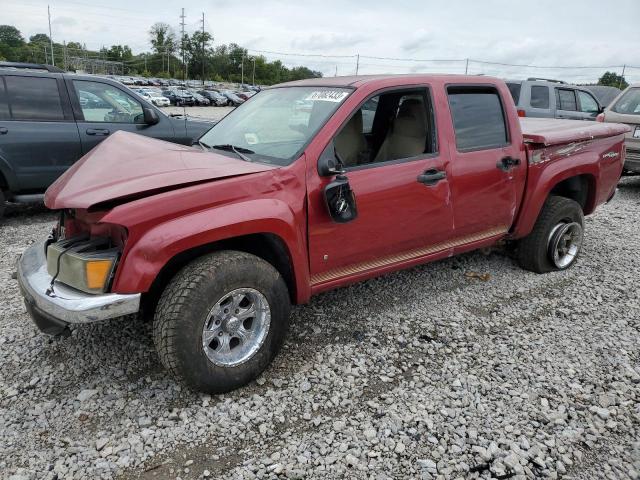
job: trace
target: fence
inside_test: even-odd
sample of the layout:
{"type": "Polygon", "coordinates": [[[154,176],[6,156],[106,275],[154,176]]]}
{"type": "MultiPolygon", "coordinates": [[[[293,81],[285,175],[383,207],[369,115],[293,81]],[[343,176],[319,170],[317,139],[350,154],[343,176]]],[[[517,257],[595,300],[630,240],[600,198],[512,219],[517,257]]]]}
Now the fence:
{"type": "Polygon", "coordinates": [[[596,83],[603,74],[608,71],[624,76],[628,83],[640,82],[640,66],[626,65],[578,66],[561,66],[533,65],[487,61],[474,59],[426,59],[383,57],[356,54],[350,55],[334,55],[279,52],[264,50],[249,50],[249,53],[261,54],[270,59],[279,59],[287,66],[303,65],[322,72],[326,75],[355,75],[394,73],[445,73],[495,76],[508,79],[522,79],[531,77],[556,79],[578,84],[596,83]]]}

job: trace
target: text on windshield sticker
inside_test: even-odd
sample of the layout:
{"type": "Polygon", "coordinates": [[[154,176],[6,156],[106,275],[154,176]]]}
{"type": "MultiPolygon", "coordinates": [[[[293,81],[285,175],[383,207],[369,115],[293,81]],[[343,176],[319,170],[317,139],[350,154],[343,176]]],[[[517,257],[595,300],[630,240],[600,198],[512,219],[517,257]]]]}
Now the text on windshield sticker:
{"type": "Polygon", "coordinates": [[[341,102],[348,94],[348,92],[340,90],[323,90],[321,91],[315,91],[310,93],[305,100],[315,101],[341,102]]]}

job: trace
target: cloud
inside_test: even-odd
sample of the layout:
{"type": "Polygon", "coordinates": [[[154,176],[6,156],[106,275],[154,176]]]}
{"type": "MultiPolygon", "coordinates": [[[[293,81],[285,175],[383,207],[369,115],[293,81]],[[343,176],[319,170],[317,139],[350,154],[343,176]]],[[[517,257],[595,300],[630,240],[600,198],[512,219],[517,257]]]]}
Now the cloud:
{"type": "Polygon", "coordinates": [[[73,27],[79,24],[78,23],[74,18],[66,16],[60,16],[58,17],[54,17],[54,18],[51,23],[55,26],[68,27],[73,27]]]}
{"type": "Polygon", "coordinates": [[[369,37],[365,35],[351,34],[315,34],[305,38],[294,39],[291,44],[293,49],[310,50],[316,51],[321,50],[337,49],[344,48],[353,47],[368,40],[369,37]]]}
{"type": "Polygon", "coordinates": [[[400,45],[403,51],[412,53],[424,49],[432,44],[435,39],[435,35],[431,32],[424,29],[421,29],[411,35],[411,37],[400,45]]]}

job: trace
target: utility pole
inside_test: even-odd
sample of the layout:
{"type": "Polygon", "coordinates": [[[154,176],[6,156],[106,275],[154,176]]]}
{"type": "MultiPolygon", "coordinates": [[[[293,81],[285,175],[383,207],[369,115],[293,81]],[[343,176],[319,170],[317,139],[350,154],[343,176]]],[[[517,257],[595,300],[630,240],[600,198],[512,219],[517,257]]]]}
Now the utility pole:
{"type": "Polygon", "coordinates": [[[184,8],[182,8],[182,12],[180,17],[181,19],[181,52],[183,67],[183,81],[186,80],[186,69],[185,54],[184,43],[185,29],[185,25],[184,18],[185,20],[184,8]]]}
{"type": "Polygon", "coordinates": [[[241,85],[245,84],[244,83],[244,52],[242,53],[241,62],[241,85]]]}
{"type": "Polygon", "coordinates": [[[336,64],[335,70],[334,77],[337,77],[338,67],[336,64]]]}
{"type": "Polygon", "coordinates": [[[48,20],[49,30],[50,36],[49,34],[50,39],[51,51],[51,63],[54,67],[55,66],[55,62],[54,58],[53,47],[52,33],[51,22],[50,8],[48,4],[47,10],[48,8],[48,20]]]}
{"type": "Polygon", "coordinates": [[[621,89],[622,89],[622,82],[624,81],[624,77],[625,73],[626,65],[623,65],[622,73],[621,76],[618,88],[621,89]]]}
{"type": "Polygon", "coordinates": [[[467,57],[465,67],[465,75],[469,74],[468,73],[469,60],[467,57]]]}
{"type": "Polygon", "coordinates": [[[147,69],[147,55],[145,52],[144,56],[145,72],[149,71],[147,69]]]}
{"type": "Polygon", "coordinates": [[[65,71],[67,71],[67,50],[66,41],[63,41],[63,66],[65,71]]]}
{"type": "Polygon", "coordinates": [[[205,78],[205,15],[203,11],[202,16],[202,84],[204,88],[205,78]]]}
{"type": "Polygon", "coordinates": [[[359,53],[356,55],[357,59],[356,66],[356,70],[355,74],[357,77],[359,70],[359,53]]]}
{"type": "Polygon", "coordinates": [[[256,60],[255,56],[253,57],[252,58],[253,64],[252,81],[252,85],[256,86],[255,85],[255,64],[256,60]]]}

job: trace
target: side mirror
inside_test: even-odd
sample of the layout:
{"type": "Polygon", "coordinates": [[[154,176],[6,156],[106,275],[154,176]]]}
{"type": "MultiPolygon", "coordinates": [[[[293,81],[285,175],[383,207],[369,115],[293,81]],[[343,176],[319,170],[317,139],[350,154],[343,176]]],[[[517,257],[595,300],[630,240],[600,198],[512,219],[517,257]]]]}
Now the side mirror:
{"type": "Polygon", "coordinates": [[[147,107],[143,107],[143,119],[145,124],[150,125],[154,125],[158,123],[159,121],[159,117],[157,113],[154,109],[147,107]]]}
{"type": "Polygon", "coordinates": [[[337,175],[341,175],[345,174],[344,165],[332,142],[325,149],[318,160],[318,171],[319,175],[325,177],[337,175]]]}
{"type": "Polygon", "coordinates": [[[349,184],[347,177],[343,175],[337,175],[335,179],[326,186],[324,190],[324,194],[327,208],[332,220],[338,223],[347,223],[357,218],[357,208],[354,194],[349,184]]]}

